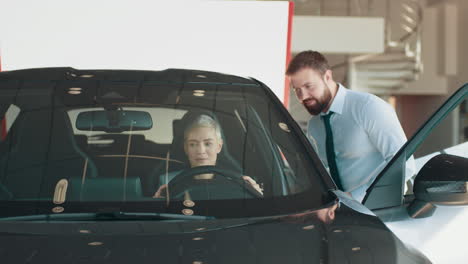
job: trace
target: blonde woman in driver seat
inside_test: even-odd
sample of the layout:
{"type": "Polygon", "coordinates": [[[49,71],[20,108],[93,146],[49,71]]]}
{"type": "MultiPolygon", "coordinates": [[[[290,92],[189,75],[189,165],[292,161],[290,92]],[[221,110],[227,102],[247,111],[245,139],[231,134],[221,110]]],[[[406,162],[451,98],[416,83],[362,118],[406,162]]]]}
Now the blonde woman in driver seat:
{"type": "MultiPolygon", "coordinates": [[[[223,147],[223,142],[221,134],[221,128],[218,122],[208,115],[202,114],[194,119],[194,121],[189,124],[184,132],[184,151],[192,168],[200,166],[212,166],[216,165],[218,156],[223,147]]],[[[257,191],[263,194],[263,191],[257,182],[250,177],[245,175],[241,178],[248,183],[257,191]]],[[[167,184],[163,184],[158,188],[153,197],[156,198],[163,198],[167,188],[167,184]]],[[[194,176],[194,179],[212,179],[215,175],[212,173],[206,173],[194,176]]],[[[171,173],[173,178],[176,173],[171,173]]]]}

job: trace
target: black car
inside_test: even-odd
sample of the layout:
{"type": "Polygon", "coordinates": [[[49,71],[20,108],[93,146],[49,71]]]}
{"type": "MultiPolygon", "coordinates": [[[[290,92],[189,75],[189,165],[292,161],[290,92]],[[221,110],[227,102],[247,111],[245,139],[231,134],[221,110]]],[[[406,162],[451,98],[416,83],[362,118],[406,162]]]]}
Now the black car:
{"type": "MultiPolygon", "coordinates": [[[[395,157],[369,190],[364,206],[337,189],[306,137],[274,94],[261,81],[213,72],[176,69],[160,71],[100,70],[78,70],[70,68],[44,68],[0,72],[0,109],[3,119],[0,152],[0,263],[309,263],[431,263],[423,254],[402,242],[370,209],[386,221],[431,216],[437,203],[454,204],[467,204],[466,180],[467,158],[448,154],[436,155],[425,164],[416,177],[414,192],[403,193],[404,163],[416,151],[418,143],[409,142],[395,157]],[[445,172],[450,174],[449,180],[443,178],[445,172]]],[[[449,111],[465,99],[468,89],[464,86],[451,101],[449,111]]],[[[419,143],[436,123],[430,123],[415,136],[419,143]]]]}

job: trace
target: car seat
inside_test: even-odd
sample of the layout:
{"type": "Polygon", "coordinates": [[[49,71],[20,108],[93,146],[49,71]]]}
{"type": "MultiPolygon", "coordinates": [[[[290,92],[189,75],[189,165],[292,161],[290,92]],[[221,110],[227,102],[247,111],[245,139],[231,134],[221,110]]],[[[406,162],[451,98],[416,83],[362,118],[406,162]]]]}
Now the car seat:
{"type": "Polygon", "coordinates": [[[12,199],[35,199],[52,200],[55,186],[60,179],[68,179],[74,177],[97,177],[97,170],[95,164],[77,145],[74,139],[71,125],[67,114],[64,109],[53,110],[49,109],[35,109],[20,112],[18,116],[1,146],[0,161],[2,168],[0,172],[0,181],[12,194],[12,199]]]}

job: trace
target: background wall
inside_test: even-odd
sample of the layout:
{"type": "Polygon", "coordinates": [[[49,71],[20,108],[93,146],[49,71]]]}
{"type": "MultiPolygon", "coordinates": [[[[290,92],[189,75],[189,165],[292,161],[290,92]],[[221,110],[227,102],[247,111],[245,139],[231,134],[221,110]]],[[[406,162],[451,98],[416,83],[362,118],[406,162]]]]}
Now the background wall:
{"type": "MultiPolygon", "coordinates": [[[[464,84],[468,82],[468,37],[466,30],[468,23],[468,18],[463,15],[468,9],[468,0],[456,0],[444,1],[428,1],[425,11],[423,30],[423,55],[424,71],[418,80],[409,84],[410,89],[423,91],[428,90],[438,90],[441,95],[405,95],[397,96],[397,112],[407,135],[411,136],[422,124],[445,100],[464,84]]],[[[448,119],[444,129],[435,131],[431,136],[431,141],[439,146],[423,146],[420,152],[430,152],[430,148],[439,149],[445,146],[457,144],[460,128],[460,111],[455,111],[448,119]]]]}
{"type": "MultiPolygon", "coordinates": [[[[422,60],[425,68],[417,80],[409,83],[407,89],[400,94],[395,96],[395,104],[397,113],[407,136],[411,137],[417,130],[444,101],[468,80],[468,35],[466,31],[468,24],[468,19],[464,14],[468,9],[468,0],[422,0],[423,10],[422,41],[422,60]]],[[[432,146],[436,148],[456,143],[460,129],[460,120],[459,111],[450,116],[445,129],[434,132],[432,143],[437,141],[440,146],[432,146]]],[[[401,26],[402,8],[403,0],[391,0],[391,18],[388,22],[392,25],[392,39],[396,39],[405,34],[401,26]]],[[[295,95],[291,92],[290,110],[294,118],[304,127],[310,116],[297,101],[295,95]]],[[[335,9],[331,9],[320,15],[354,15],[346,11],[346,3],[354,3],[350,1],[341,1],[331,0],[322,3],[336,3],[335,9]],[[344,7],[345,11],[337,8],[344,7]]],[[[349,53],[334,54],[325,53],[331,65],[343,64],[351,57],[357,55],[349,53]]],[[[386,14],[387,0],[372,1],[373,13],[382,16],[386,14]]],[[[333,73],[335,80],[346,84],[347,80],[346,66],[334,69],[333,73]]],[[[336,44],[338,39],[346,49],[346,39],[340,39],[338,35],[337,38],[329,39],[331,44],[336,44]]],[[[314,9],[300,15],[319,15],[312,12],[316,9],[316,5],[314,9]]]]}

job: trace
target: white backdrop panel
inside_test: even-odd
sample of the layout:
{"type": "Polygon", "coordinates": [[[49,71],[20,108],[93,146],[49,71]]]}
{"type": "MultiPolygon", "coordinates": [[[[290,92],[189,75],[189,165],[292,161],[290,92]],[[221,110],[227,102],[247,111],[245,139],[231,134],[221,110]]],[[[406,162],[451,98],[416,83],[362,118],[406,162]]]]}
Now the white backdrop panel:
{"type": "Polygon", "coordinates": [[[0,0],[0,48],[3,70],[43,67],[73,67],[79,69],[128,69],[161,70],[168,68],[185,68],[215,71],[253,77],[265,82],[282,101],[284,97],[284,76],[286,60],[288,11],[288,2],[196,1],[141,1],[105,0],[97,1],[87,0],[73,1],[59,0],[21,1],[0,0]]]}

